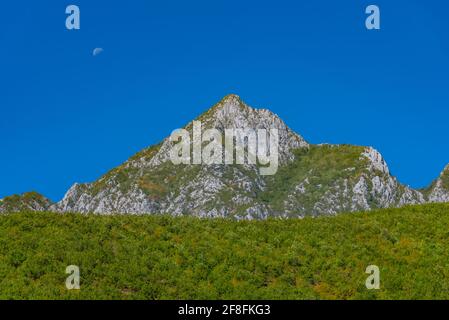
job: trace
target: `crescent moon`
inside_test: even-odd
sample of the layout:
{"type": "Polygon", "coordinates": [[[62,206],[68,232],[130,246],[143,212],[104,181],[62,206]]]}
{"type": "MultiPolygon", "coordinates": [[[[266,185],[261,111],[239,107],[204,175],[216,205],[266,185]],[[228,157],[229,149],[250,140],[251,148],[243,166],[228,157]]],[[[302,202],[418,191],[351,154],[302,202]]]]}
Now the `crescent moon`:
{"type": "Polygon", "coordinates": [[[93,50],[93,54],[92,54],[94,57],[100,54],[104,51],[103,48],[96,48],[93,50]]]}

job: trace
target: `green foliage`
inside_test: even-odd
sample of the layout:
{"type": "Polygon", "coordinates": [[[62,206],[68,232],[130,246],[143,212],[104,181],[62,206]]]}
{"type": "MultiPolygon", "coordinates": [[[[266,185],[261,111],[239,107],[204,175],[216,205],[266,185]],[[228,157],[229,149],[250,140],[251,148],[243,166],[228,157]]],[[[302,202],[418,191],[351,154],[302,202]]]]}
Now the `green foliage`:
{"type": "Polygon", "coordinates": [[[139,152],[130,158],[123,164],[111,170],[104,175],[98,180],[92,183],[92,187],[89,191],[93,197],[106,188],[108,183],[112,181],[119,186],[121,191],[125,193],[129,188],[133,181],[133,178],[139,170],[139,169],[129,164],[133,162],[143,160],[148,161],[157,153],[160,148],[161,144],[158,144],[145,149],[139,152]]]}
{"type": "Polygon", "coordinates": [[[362,173],[366,168],[367,161],[360,157],[365,148],[363,147],[348,145],[312,145],[308,148],[295,150],[295,161],[285,166],[279,168],[278,174],[267,177],[267,190],[259,195],[260,199],[271,206],[275,210],[283,211],[283,202],[296,185],[302,182],[307,181],[304,185],[306,191],[300,201],[304,207],[306,212],[312,212],[314,204],[321,199],[326,192],[334,183],[342,178],[346,178],[350,181],[357,181],[362,173]]]}
{"type": "Polygon", "coordinates": [[[51,204],[51,201],[47,199],[40,194],[36,192],[28,192],[21,195],[14,195],[6,197],[0,201],[0,206],[7,212],[17,212],[26,210],[30,210],[36,206],[40,206],[46,208],[51,204]]]}
{"type": "Polygon", "coordinates": [[[0,298],[7,299],[274,299],[449,299],[449,204],[433,204],[375,211],[367,213],[344,214],[334,217],[257,221],[236,221],[221,219],[198,219],[190,217],[113,215],[106,216],[25,212],[0,216],[0,298]],[[65,268],[69,265],[79,265],[81,273],[81,291],[65,289],[65,268]],[[367,290],[365,286],[365,268],[373,264],[379,266],[381,273],[381,290],[367,290]]]}

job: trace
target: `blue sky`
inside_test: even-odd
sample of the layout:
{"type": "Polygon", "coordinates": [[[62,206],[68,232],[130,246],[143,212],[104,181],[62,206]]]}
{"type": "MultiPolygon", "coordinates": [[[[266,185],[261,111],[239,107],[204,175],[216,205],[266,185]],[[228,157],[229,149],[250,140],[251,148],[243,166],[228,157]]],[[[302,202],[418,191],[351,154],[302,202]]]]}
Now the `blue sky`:
{"type": "Polygon", "coordinates": [[[201,113],[228,93],[236,93],[251,106],[271,109],[311,143],[345,143],[374,146],[384,155],[393,174],[406,184],[416,187],[427,186],[449,162],[449,18],[449,3],[443,0],[415,1],[246,1],[242,0],[186,1],[63,1],[28,1],[2,3],[0,11],[0,133],[1,139],[0,176],[0,197],[32,190],[38,191],[54,200],[59,200],[72,183],[93,181],[143,148],[159,141],[201,113]],[[365,27],[365,7],[376,3],[381,9],[381,31],[368,31],[365,27]],[[81,12],[81,30],[70,31],[65,28],[65,7],[70,4],[79,5],[81,12]],[[94,58],[91,51],[96,47],[104,47],[104,52],[94,58]]]}

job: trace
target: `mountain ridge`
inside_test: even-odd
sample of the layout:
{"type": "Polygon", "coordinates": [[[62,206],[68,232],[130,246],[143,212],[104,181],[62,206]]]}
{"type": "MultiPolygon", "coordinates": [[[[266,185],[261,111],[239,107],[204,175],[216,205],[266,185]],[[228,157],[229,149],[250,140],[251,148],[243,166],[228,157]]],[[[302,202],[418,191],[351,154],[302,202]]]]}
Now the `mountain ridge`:
{"type": "Polygon", "coordinates": [[[225,129],[277,129],[279,133],[279,171],[273,176],[260,176],[257,164],[227,165],[175,165],[170,162],[170,151],[174,144],[168,137],[162,141],[139,152],[92,183],[74,184],[67,192],[63,199],[55,204],[50,203],[46,209],[59,212],[145,214],[167,213],[174,215],[192,215],[200,217],[232,217],[238,219],[264,219],[268,217],[298,217],[336,214],[340,212],[366,210],[432,202],[449,202],[449,164],[434,183],[423,191],[415,190],[401,183],[392,176],[382,155],[372,147],[327,144],[313,145],[289,128],[278,116],[267,109],[256,109],[247,105],[235,93],[226,96],[219,102],[185,126],[186,130],[192,129],[193,121],[201,121],[203,129],[216,129],[223,133],[225,129]]]}

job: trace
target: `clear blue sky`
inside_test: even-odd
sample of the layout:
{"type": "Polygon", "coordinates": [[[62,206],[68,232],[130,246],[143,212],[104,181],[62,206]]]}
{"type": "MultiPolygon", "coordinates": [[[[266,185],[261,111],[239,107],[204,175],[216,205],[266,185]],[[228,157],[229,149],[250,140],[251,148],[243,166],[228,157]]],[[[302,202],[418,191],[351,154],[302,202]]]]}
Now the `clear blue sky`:
{"type": "Polygon", "coordinates": [[[1,139],[0,176],[0,197],[32,190],[38,191],[54,200],[59,200],[72,183],[92,181],[143,148],[158,142],[212,105],[228,93],[236,93],[252,106],[269,108],[286,121],[288,125],[312,143],[345,143],[374,146],[384,155],[393,173],[404,183],[416,187],[428,185],[449,161],[449,1],[374,0],[370,1],[247,1],[243,0],[173,1],[33,1],[4,1],[0,7],[0,133],[1,139]],[[365,27],[365,7],[375,3],[381,8],[381,31],[368,31],[365,27]],[[81,8],[81,31],[68,31],[65,27],[65,7],[74,3],[81,8]],[[96,47],[104,47],[104,52],[94,58],[91,51],[96,47]]]}

